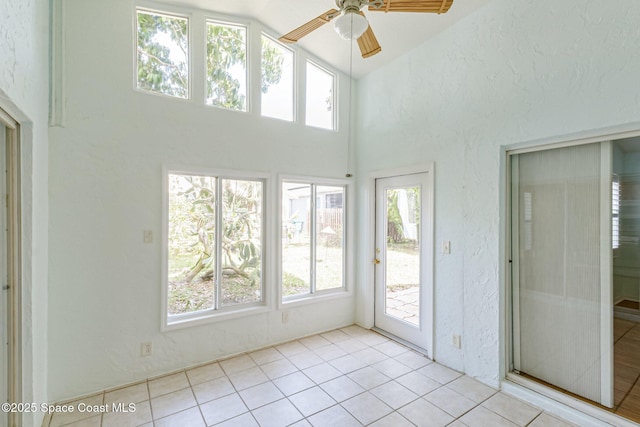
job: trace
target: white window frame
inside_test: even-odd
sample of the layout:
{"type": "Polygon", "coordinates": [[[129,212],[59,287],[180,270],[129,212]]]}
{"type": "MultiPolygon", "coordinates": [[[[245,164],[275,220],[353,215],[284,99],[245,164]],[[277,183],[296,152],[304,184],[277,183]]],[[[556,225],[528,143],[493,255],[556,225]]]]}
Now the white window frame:
{"type": "MultiPolygon", "coordinates": [[[[354,241],[353,215],[351,210],[354,205],[353,200],[353,182],[347,179],[342,179],[302,176],[281,175],[278,180],[278,199],[277,232],[278,249],[277,264],[278,304],[281,309],[318,302],[329,299],[348,297],[352,296],[353,270],[354,260],[351,248],[354,241]],[[343,263],[342,268],[343,286],[319,291],[314,290],[314,279],[310,284],[310,292],[304,294],[284,296],[282,290],[283,260],[282,231],[283,217],[282,213],[283,195],[282,185],[286,182],[290,182],[318,186],[328,186],[343,187],[343,263]]],[[[315,190],[311,195],[313,210],[315,210],[315,190]]],[[[316,258],[310,257],[310,264],[313,271],[316,258]]]]}
{"type": "Polygon", "coordinates": [[[192,31],[193,23],[192,14],[182,12],[169,7],[158,9],[146,5],[144,3],[134,5],[133,34],[133,84],[134,90],[141,93],[154,95],[176,100],[189,102],[192,101],[193,71],[193,42],[192,31]],[[138,12],[160,15],[176,18],[187,19],[187,44],[188,48],[187,55],[187,96],[183,98],[159,92],[148,90],[138,87],[138,65],[137,52],[138,16],[138,12]]]}
{"type": "MultiPolygon", "coordinates": [[[[268,245],[270,238],[272,226],[269,220],[271,209],[271,204],[270,174],[260,172],[238,171],[179,166],[164,166],[163,171],[162,241],[162,289],[161,293],[162,303],[162,316],[161,331],[171,330],[268,312],[271,308],[271,292],[268,285],[270,282],[268,273],[272,261],[268,245]],[[229,179],[259,181],[263,182],[262,207],[262,221],[261,252],[262,256],[261,265],[261,282],[262,290],[260,302],[247,303],[226,307],[214,308],[195,312],[169,316],[168,311],[168,263],[169,259],[168,246],[168,230],[169,182],[168,178],[170,174],[197,175],[215,177],[219,179],[229,179]]],[[[219,211],[216,215],[218,221],[219,217],[219,211]]]]}
{"type": "Polygon", "coordinates": [[[338,96],[337,98],[338,87],[337,83],[338,79],[337,74],[331,71],[326,67],[321,65],[316,61],[310,58],[305,58],[305,110],[304,125],[308,127],[329,131],[337,131],[337,108],[338,96]],[[308,79],[307,66],[309,64],[315,67],[331,76],[333,81],[332,90],[332,120],[330,128],[325,128],[308,124],[307,121],[308,112],[306,106],[306,100],[308,99],[307,88],[308,79]]]}

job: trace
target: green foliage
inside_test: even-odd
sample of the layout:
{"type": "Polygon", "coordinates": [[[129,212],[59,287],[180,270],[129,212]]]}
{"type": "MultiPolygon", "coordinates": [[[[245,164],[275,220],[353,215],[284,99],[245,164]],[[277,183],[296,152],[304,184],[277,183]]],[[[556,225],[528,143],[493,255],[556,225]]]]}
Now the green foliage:
{"type": "Polygon", "coordinates": [[[231,68],[239,65],[244,71],[242,78],[246,81],[246,29],[239,27],[233,27],[216,24],[207,24],[207,84],[208,96],[207,103],[228,109],[246,111],[246,96],[240,93],[241,82],[230,73],[231,68]]]}
{"type": "Polygon", "coordinates": [[[187,19],[175,17],[171,17],[139,11],[137,15],[137,40],[138,88],[161,93],[168,95],[184,98],[188,98],[188,52],[187,19]]]}
{"type": "MultiPolygon", "coordinates": [[[[188,57],[188,20],[184,18],[167,16],[144,11],[137,11],[137,79],[139,88],[146,90],[183,98],[188,98],[188,57]]],[[[241,111],[246,111],[246,96],[241,89],[246,88],[246,69],[247,63],[246,28],[217,24],[207,24],[206,65],[207,103],[224,108],[241,111]]],[[[280,46],[262,37],[262,66],[261,89],[263,93],[267,92],[270,86],[278,83],[282,76],[284,57],[280,46]]]]}
{"type": "Polygon", "coordinates": [[[261,214],[262,188],[261,182],[223,179],[221,183],[222,189],[219,202],[216,194],[217,177],[170,175],[169,225],[169,305],[171,314],[175,314],[213,307],[214,283],[219,268],[221,280],[221,305],[228,305],[259,300],[261,296],[261,254],[262,218],[261,214]],[[222,215],[220,236],[216,236],[217,215],[222,215]],[[220,254],[216,257],[216,238],[220,239],[220,254]],[[220,258],[220,266],[215,264],[220,258]]]}
{"type": "Polygon", "coordinates": [[[263,36],[261,40],[262,49],[261,62],[261,89],[262,93],[267,93],[270,86],[276,84],[280,81],[282,74],[282,68],[284,60],[284,56],[280,47],[274,42],[263,36]]]}

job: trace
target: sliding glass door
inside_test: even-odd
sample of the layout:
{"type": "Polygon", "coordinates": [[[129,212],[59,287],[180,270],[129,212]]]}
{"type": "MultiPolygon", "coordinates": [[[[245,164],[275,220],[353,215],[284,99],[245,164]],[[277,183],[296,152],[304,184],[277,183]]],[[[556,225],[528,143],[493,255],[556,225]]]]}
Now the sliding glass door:
{"type": "Polygon", "coordinates": [[[546,150],[511,154],[511,243],[512,361],[512,370],[608,407],[613,405],[611,233],[611,143],[604,142],[546,150]]]}

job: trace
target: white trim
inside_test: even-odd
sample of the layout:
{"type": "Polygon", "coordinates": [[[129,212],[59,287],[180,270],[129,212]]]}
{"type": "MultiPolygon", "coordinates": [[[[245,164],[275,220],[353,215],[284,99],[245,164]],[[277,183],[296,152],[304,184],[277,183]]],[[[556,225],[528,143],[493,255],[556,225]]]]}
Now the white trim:
{"type": "MultiPolygon", "coordinates": [[[[501,383],[503,391],[528,401],[552,413],[559,414],[570,420],[580,423],[584,420],[592,424],[584,423],[580,425],[618,425],[622,427],[638,425],[627,420],[589,404],[529,380],[516,374],[509,372],[509,364],[512,360],[510,354],[510,341],[507,336],[502,335],[502,355],[501,359],[503,376],[501,383]],[[600,420],[604,420],[608,424],[603,424],[600,420]],[[519,384],[526,384],[526,389],[519,384]],[[546,395],[554,396],[553,400],[546,395]]],[[[576,145],[635,137],[640,136],[640,122],[626,124],[570,134],[551,137],[501,146],[502,156],[507,158],[514,154],[576,145]]],[[[501,162],[502,169],[501,174],[505,177],[504,188],[508,191],[510,176],[506,169],[510,162],[501,162]]],[[[506,290],[512,285],[508,271],[503,273],[502,287],[506,290]]],[[[504,218],[501,227],[506,236],[510,236],[509,221],[504,218]]],[[[504,304],[504,312],[508,314],[511,308],[509,299],[505,297],[504,304]]],[[[508,259],[506,263],[502,263],[503,269],[507,269],[508,259]]],[[[508,327],[502,333],[507,334],[508,327]]]]}
{"type": "MultiPolygon", "coordinates": [[[[317,177],[281,174],[277,177],[277,202],[278,210],[275,216],[277,222],[275,229],[277,250],[276,261],[276,279],[274,283],[277,283],[277,309],[283,310],[339,298],[353,297],[354,280],[353,255],[350,249],[353,245],[355,235],[352,209],[353,204],[353,181],[348,179],[317,177]],[[342,287],[286,297],[282,296],[282,225],[283,221],[282,214],[282,205],[283,197],[282,186],[284,181],[315,186],[332,186],[344,188],[343,199],[343,219],[344,223],[343,232],[343,283],[342,287]]],[[[313,288],[313,279],[311,285],[313,288]]]]}
{"type": "Polygon", "coordinates": [[[565,419],[582,427],[609,427],[613,425],[619,427],[637,427],[638,424],[576,398],[550,388],[536,382],[514,374],[508,374],[506,379],[502,380],[500,384],[501,391],[508,394],[521,399],[549,413],[565,419]]]}
{"type": "MultiPolygon", "coordinates": [[[[363,290],[364,308],[364,327],[375,327],[375,265],[370,261],[376,258],[376,180],[410,175],[425,174],[425,187],[423,191],[423,216],[428,219],[425,227],[423,223],[422,231],[424,235],[422,246],[426,251],[421,255],[424,269],[421,273],[421,278],[424,282],[422,290],[424,296],[421,306],[421,321],[425,349],[431,358],[435,359],[435,352],[434,333],[435,329],[434,306],[435,301],[434,270],[434,238],[435,208],[434,203],[435,179],[434,172],[435,166],[433,162],[423,165],[413,165],[372,172],[368,174],[368,197],[369,217],[365,224],[368,230],[363,247],[370,250],[365,250],[361,260],[366,268],[362,275],[364,279],[363,285],[369,288],[363,290]],[[366,256],[370,253],[370,258],[366,256]]],[[[415,343],[419,347],[423,347],[415,343]]]]}
{"type": "MultiPolygon", "coordinates": [[[[0,194],[6,194],[6,201],[2,201],[2,208],[5,212],[6,239],[2,242],[6,250],[2,252],[6,259],[6,277],[2,278],[0,285],[4,288],[0,292],[6,292],[6,306],[7,312],[2,314],[5,318],[7,345],[7,360],[1,363],[7,363],[6,379],[7,383],[7,401],[13,403],[24,402],[23,387],[23,347],[24,343],[23,324],[23,295],[24,291],[23,282],[23,235],[24,229],[23,225],[22,194],[22,137],[20,124],[8,113],[0,107],[0,121],[5,129],[4,148],[4,162],[2,166],[6,172],[4,183],[5,187],[0,194]]],[[[23,415],[19,412],[8,412],[7,417],[8,425],[18,427],[22,425],[23,415]]]]}
{"type": "MultiPolygon", "coordinates": [[[[221,321],[268,312],[273,308],[268,284],[272,282],[269,278],[273,257],[268,250],[268,246],[273,234],[271,230],[273,225],[269,220],[272,211],[271,188],[272,174],[261,172],[227,170],[212,168],[192,167],[181,165],[164,165],[162,169],[162,207],[161,290],[161,332],[192,326],[221,321]],[[262,216],[263,232],[261,237],[262,247],[261,285],[262,289],[261,301],[233,306],[187,313],[169,318],[168,311],[168,200],[169,192],[168,177],[171,174],[213,176],[218,178],[217,183],[222,179],[242,179],[262,182],[262,216]]],[[[217,307],[218,299],[217,293],[215,297],[217,307]]],[[[217,214],[217,222],[221,217],[217,214]]],[[[216,253],[220,253],[219,249],[216,253]]]]}
{"type": "Polygon", "coordinates": [[[66,90],[65,86],[66,82],[65,76],[66,42],[65,7],[66,2],[63,0],[52,0],[50,8],[51,12],[50,21],[50,77],[49,100],[49,126],[64,126],[66,121],[66,107],[65,98],[66,90]]]}
{"type": "Polygon", "coordinates": [[[600,385],[601,391],[600,404],[612,408],[614,404],[614,357],[613,308],[613,271],[612,226],[612,141],[603,141],[601,145],[600,160],[600,278],[600,303],[601,315],[600,319],[601,373],[601,381],[600,385]]]}

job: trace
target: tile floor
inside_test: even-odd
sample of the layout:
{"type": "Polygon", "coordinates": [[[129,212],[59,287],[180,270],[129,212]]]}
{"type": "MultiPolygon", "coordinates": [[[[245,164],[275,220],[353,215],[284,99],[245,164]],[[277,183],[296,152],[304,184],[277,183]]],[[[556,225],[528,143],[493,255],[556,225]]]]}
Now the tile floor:
{"type": "Polygon", "coordinates": [[[636,422],[640,422],[640,324],[629,320],[614,318],[614,412],[619,415],[630,419],[636,422]]]}
{"type": "Polygon", "coordinates": [[[57,413],[45,421],[44,427],[74,426],[79,427],[130,427],[281,426],[319,426],[342,427],[369,425],[379,427],[436,426],[510,426],[559,427],[572,425],[468,377],[434,362],[411,350],[374,332],[355,326],[350,326],[152,379],[133,385],[104,392],[73,402],[104,405],[136,403],[133,413],[107,412],[96,415],[89,413],[57,413]]]}

